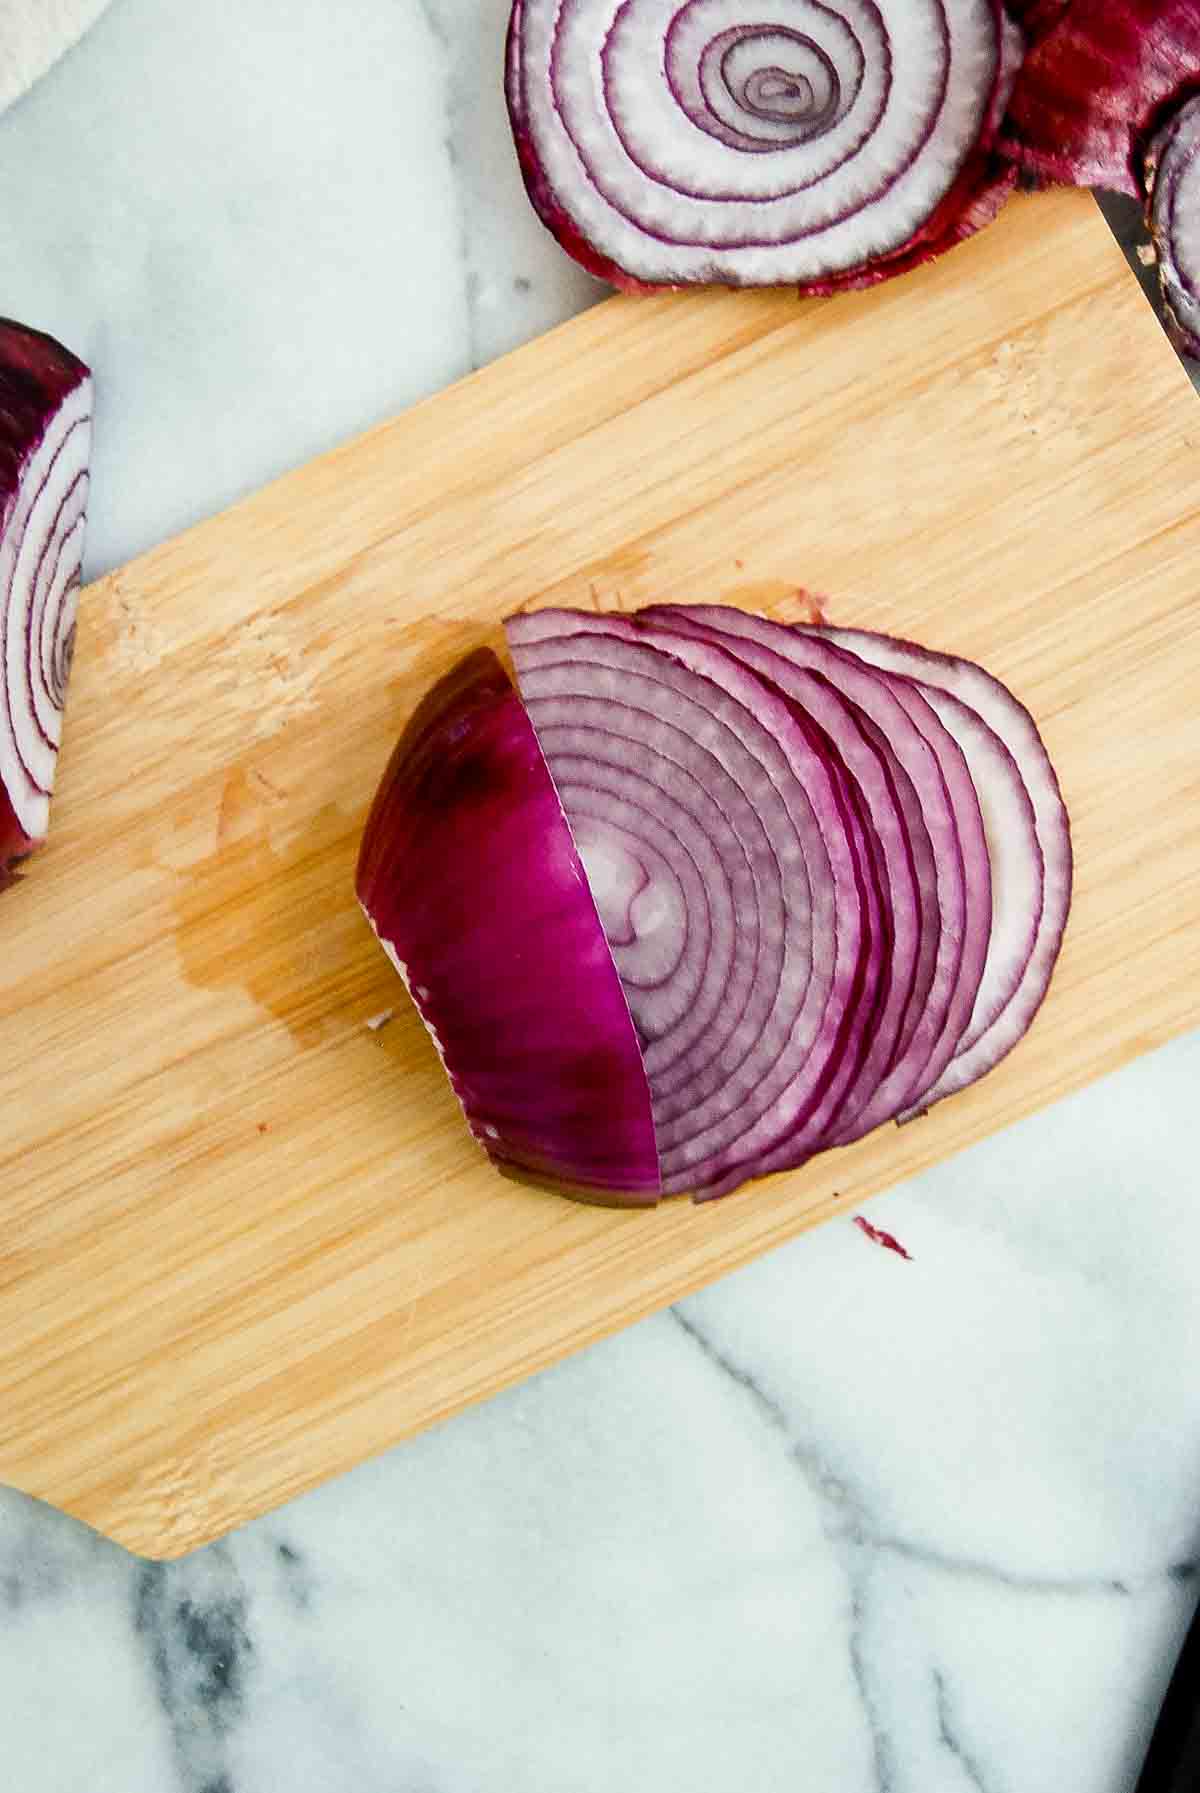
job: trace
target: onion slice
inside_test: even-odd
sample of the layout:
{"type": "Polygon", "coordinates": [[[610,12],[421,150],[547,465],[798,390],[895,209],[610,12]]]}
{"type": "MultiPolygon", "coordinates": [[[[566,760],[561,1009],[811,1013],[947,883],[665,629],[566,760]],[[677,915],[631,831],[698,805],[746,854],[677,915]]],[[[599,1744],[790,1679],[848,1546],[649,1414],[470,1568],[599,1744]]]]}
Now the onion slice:
{"type": "Polygon", "coordinates": [[[73,649],[88,492],[92,385],[88,368],[52,338],[10,320],[0,319],[0,626],[3,642],[3,684],[0,696],[0,874],[39,843],[46,835],[73,649]]]}
{"type": "Polygon", "coordinates": [[[1150,144],[1144,165],[1149,194],[1148,220],[1156,248],[1162,293],[1177,343],[1184,352],[1200,357],[1200,94],[1179,108],[1150,144]]]}
{"type": "Polygon", "coordinates": [[[1024,40],[999,0],[754,0],[514,0],[506,55],[506,95],[521,170],[533,207],[565,248],[592,271],[622,287],[796,284],[814,292],[877,280],[938,252],[991,218],[1013,184],[1012,170],[993,155],[994,140],[1020,60],[1024,40]]]}
{"type": "Polygon", "coordinates": [[[434,1040],[472,1132],[493,1158],[553,1180],[577,1194],[638,1204],[657,1200],[659,1176],[648,1085],[629,1012],[580,859],[527,715],[494,653],[480,649],[436,685],[415,712],[388,765],[364,832],[355,882],[360,903],[434,1040]]]}

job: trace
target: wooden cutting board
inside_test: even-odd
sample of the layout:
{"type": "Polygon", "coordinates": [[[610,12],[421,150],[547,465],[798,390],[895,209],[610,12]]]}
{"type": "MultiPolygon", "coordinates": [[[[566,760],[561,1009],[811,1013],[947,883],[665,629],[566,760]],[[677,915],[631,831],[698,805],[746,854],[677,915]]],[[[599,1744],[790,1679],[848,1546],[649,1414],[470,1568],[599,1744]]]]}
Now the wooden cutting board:
{"type": "Polygon", "coordinates": [[[1089,197],[1067,193],[1015,202],[996,227],[934,267],[871,294],[803,304],[787,293],[616,299],[94,585],[85,594],[53,841],[3,903],[0,1122],[4,1151],[0,1276],[0,1477],[153,1556],[176,1556],[687,1291],[1200,1021],[1200,414],[1186,380],[1089,197]],[[720,599],[790,617],[807,615],[803,586],[827,594],[834,621],[890,630],[981,659],[1028,701],[1043,727],[1075,820],[1077,903],[1056,982],[1034,1032],[991,1078],[932,1114],[715,1205],[626,1215],[577,1205],[500,1179],[469,1140],[429,1043],[354,904],[351,873],[364,812],[396,733],[427,684],[518,604],[720,599]]]}

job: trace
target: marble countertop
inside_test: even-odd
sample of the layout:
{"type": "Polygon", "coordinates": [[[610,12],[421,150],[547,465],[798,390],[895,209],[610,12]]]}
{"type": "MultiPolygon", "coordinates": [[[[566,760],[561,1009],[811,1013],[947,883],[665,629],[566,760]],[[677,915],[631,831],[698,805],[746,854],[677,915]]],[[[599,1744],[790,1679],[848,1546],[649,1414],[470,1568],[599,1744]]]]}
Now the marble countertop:
{"type": "MultiPolygon", "coordinates": [[[[23,1793],[998,1793],[1128,1793],[1200,1581],[1200,1382],[1195,1374],[1200,1218],[1196,1157],[1200,1035],[1190,1036],[872,1204],[870,1214],[906,1244],[907,1263],[840,1221],[177,1565],[147,1565],[28,1499],[0,1490],[0,1707],[5,1786],[23,1793]]],[[[0,120],[0,309],[56,331],[102,370],[89,570],[96,573],[569,315],[600,295],[541,232],[520,193],[496,82],[505,0],[116,0],[90,34],[0,120]]]]}

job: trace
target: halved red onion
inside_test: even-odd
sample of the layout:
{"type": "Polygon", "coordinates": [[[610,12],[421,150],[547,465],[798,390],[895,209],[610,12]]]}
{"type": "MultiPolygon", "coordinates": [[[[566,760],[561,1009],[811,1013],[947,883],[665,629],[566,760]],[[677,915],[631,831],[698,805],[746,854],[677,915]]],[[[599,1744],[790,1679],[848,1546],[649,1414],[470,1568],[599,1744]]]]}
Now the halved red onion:
{"type": "Polygon", "coordinates": [[[87,367],[52,338],[10,320],[0,319],[0,629],[3,639],[3,679],[0,712],[0,875],[38,844],[46,835],[73,646],[88,491],[92,383],[87,367]]]}
{"type": "Polygon", "coordinates": [[[1044,6],[1030,8],[1025,26],[1035,38],[1020,68],[1000,135],[1002,147],[1025,171],[1043,180],[1123,191],[1135,196],[1142,193],[1141,152],[1151,131],[1200,81],[1200,9],[1194,0],[1072,0],[1047,12],[1044,6]]]}
{"type": "Polygon", "coordinates": [[[990,219],[1012,185],[1012,171],[990,152],[1024,46],[1000,0],[756,0],[753,8],[728,0],[513,0],[506,63],[506,94],[522,173],[535,209],[566,249],[593,271],[624,287],[795,284],[817,291],[877,279],[935,253],[990,219]]]}
{"type": "Polygon", "coordinates": [[[1200,94],[1179,108],[1152,141],[1145,159],[1145,173],[1150,195],[1148,219],[1156,249],[1163,296],[1179,346],[1186,352],[1200,357],[1200,94]]]}
{"type": "Polygon", "coordinates": [[[885,672],[910,679],[955,736],[968,763],[982,808],[993,887],[992,945],[973,1018],[956,1053],[939,1078],[923,1092],[911,1111],[918,1112],[976,1080],[1008,1053],[1028,1029],[1045,996],[1060,949],[1071,899],[1073,867],[1069,820],[1054,770],[1032,716],[1007,688],[973,662],[933,652],[901,640],[864,631],[821,628],[815,631],[885,672]]]}
{"type": "Polygon", "coordinates": [[[636,1204],[657,1199],[659,1177],[648,1085],[628,1008],[581,863],[528,716],[494,654],[480,649],[436,685],[414,714],[389,763],[366,825],[355,879],[359,900],[434,1040],[472,1131],[491,1156],[562,1183],[578,1194],[636,1204]]]}
{"type": "MultiPolygon", "coordinates": [[[[506,624],[523,706],[492,654],[475,654],[435,689],[406,731],[371,813],[359,868],[359,895],[430,1026],[475,1133],[491,1152],[582,1191],[639,1203],[686,1188],[703,1200],[926,1107],[990,1067],[1029,1025],[1054,965],[1070,895],[1070,836],[1053,772],[1028,713],[978,667],[862,632],[787,627],[720,606],[669,605],[628,617],[555,610],[514,617],[506,624]]],[[[754,91],[778,108],[787,94],[765,80],[754,91]]]]}

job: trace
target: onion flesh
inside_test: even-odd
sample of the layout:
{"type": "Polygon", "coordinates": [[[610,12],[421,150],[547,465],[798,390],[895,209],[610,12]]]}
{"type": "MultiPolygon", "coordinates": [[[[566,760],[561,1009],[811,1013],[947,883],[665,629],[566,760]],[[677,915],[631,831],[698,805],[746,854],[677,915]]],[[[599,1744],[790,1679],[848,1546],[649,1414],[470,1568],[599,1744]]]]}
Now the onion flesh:
{"type": "Polygon", "coordinates": [[[1056,775],[1036,725],[1026,708],[998,681],[973,662],[933,652],[901,640],[864,631],[821,628],[818,632],[880,669],[912,680],[933,701],[943,693],[977,717],[982,728],[953,708],[943,706],[942,717],[957,730],[980,796],[997,907],[992,932],[1001,945],[983,982],[983,1003],[947,1068],[913,1108],[916,1113],[975,1081],[1011,1050],[1028,1029],[1045,996],[1060,949],[1070,905],[1073,865],[1069,820],[1056,775]],[[1028,796],[1029,812],[1013,792],[1014,767],[1028,796]]]}
{"type": "Polygon", "coordinates": [[[0,876],[46,836],[73,649],[88,494],[92,385],[88,368],[52,338],[10,320],[0,319],[0,627],[3,637],[0,695],[0,876]]]}

